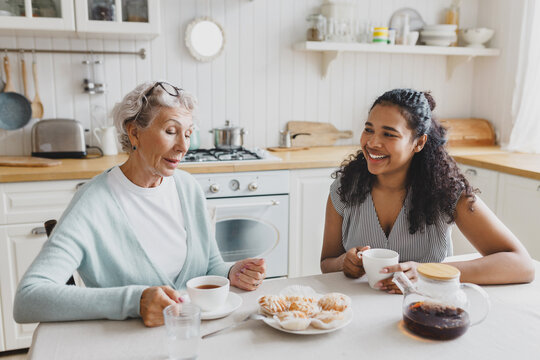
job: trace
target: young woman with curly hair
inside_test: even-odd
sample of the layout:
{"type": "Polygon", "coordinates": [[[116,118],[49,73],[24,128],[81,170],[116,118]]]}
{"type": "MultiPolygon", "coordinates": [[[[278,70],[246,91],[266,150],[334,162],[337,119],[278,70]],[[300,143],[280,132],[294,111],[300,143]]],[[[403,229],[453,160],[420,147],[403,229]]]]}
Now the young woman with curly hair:
{"type": "MultiPolygon", "coordinates": [[[[481,200],[445,149],[446,131],[431,115],[436,103],[430,94],[408,89],[397,89],[386,92],[376,100],[370,110],[361,139],[361,150],[342,164],[331,187],[327,204],[324,237],[321,259],[322,272],[343,271],[348,277],[357,278],[363,275],[361,252],[369,248],[388,248],[400,253],[400,264],[383,268],[384,272],[404,271],[411,280],[416,280],[418,263],[443,261],[446,256],[452,254],[451,224],[455,222],[461,231],[483,256],[479,259],[451,263],[461,271],[461,280],[482,284],[530,282],[534,277],[534,268],[528,252],[519,241],[500,221],[481,200]]],[[[389,278],[378,283],[377,287],[392,294],[400,291],[389,278]]]]}

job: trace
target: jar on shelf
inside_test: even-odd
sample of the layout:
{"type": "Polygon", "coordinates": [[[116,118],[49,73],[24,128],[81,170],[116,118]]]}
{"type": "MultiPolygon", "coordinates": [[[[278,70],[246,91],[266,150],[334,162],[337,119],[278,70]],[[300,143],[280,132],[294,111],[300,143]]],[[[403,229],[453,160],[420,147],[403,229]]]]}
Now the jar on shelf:
{"type": "Polygon", "coordinates": [[[324,41],[326,32],[326,19],[323,15],[319,14],[312,14],[307,17],[307,21],[309,22],[309,27],[307,31],[307,41],[324,41]]]}
{"type": "MultiPolygon", "coordinates": [[[[460,8],[460,4],[461,0],[453,0],[451,6],[446,10],[445,17],[445,24],[449,24],[456,25],[456,37],[459,33],[459,24],[460,8]]],[[[457,39],[456,41],[450,44],[450,46],[457,46],[458,44],[457,39]]]]}

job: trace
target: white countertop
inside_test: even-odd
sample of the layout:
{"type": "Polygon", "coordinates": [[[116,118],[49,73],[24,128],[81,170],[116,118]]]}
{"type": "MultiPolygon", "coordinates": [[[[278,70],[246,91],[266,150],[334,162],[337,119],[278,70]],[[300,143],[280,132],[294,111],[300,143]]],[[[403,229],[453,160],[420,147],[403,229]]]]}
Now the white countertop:
{"type": "MultiPolygon", "coordinates": [[[[243,305],[232,315],[219,320],[203,321],[201,329],[202,334],[221,328],[257,310],[257,297],[267,294],[276,294],[287,285],[298,284],[310,286],[319,293],[342,292],[352,297],[353,321],[347,326],[334,332],[320,335],[295,335],[276,330],[259,321],[250,321],[222,334],[202,340],[198,359],[331,359],[453,359],[526,359],[537,358],[540,353],[540,280],[528,284],[497,286],[483,286],[491,298],[491,311],[485,322],[470,328],[465,335],[453,341],[436,341],[420,339],[409,334],[400,328],[402,316],[402,296],[388,294],[370,289],[365,279],[353,280],[346,278],[341,272],[300,278],[268,280],[255,292],[244,292],[234,289],[243,299],[243,305]]],[[[124,321],[84,321],[40,324],[34,336],[28,360],[55,359],[167,359],[164,328],[145,328],[140,319],[124,321]]],[[[540,262],[535,261],[536,271],[540,275],[540,262]]]]}

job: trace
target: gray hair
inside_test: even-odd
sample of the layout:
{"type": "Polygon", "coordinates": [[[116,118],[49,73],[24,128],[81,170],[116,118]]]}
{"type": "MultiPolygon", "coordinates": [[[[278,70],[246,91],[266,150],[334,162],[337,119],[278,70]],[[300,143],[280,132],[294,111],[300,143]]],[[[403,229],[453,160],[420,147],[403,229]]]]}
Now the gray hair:
{"type": "Polygon", "coordinates": [[[137,128],[142,129],[147,128],[155,118],[161,109],[165,107],[170,108],[175,108],[180,107],[190,114],[196,109],[197,101],[195,97],[183,90],[179,92],[179,96],[172,96],[165,91],[160,86],[156,86],[148,98],[144,97],[146,93],[155,86],[157,82],[146,82],[139,85],[125,96],[120,103],[116,103],[112,111],[112,115],[115,127],[118,134],[118,138],[123,151],[132,152],[132,145],[129,139],[126,128],[127,124],[133,122],[137,128]]]}

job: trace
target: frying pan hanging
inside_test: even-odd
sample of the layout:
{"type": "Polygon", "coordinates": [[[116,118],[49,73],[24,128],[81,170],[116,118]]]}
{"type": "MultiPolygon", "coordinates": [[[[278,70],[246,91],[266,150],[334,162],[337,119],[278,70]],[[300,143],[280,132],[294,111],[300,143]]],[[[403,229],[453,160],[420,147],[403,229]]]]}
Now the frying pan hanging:
{"type": "Polygon", "coordinates": [[[9,60],[8,56],[4,56],[4,67],[6,78],[5,92],[0,93],[0,128],[7,130],[15,130],[23,127],[30,121],[32,113],[31,104],[25,97],[15,92],[11,80],[9,60]]]}

